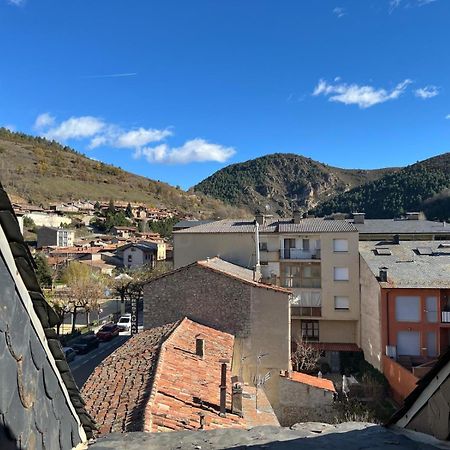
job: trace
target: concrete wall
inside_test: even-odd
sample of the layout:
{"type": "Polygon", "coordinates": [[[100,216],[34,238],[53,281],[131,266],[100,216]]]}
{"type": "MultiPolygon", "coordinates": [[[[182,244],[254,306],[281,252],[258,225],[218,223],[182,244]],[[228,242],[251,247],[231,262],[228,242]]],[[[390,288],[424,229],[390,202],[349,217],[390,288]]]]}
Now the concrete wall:
{"type": "Polygon", "coordinates": [[[29,218],[33,220],[36,226],[59,227],[61,223],[66,224],[71,224],[72,220],[71,218],[62,216],[55,214],[51,214],[35,212],[31,212],[24,215],[24,216],[29,218]]]}
{"type": "MultiPolygon", "coordinates": [[[[341,321],[319,320],[319,342],[326,343],[354,343],[357,341],[358,329],[358,321],[341,321]]],[[[301,319],[294,318],[291,322],[291,334],[293,340],[299,339],[301,335],[301,319]]],[[[315,320],[321,318],[306,318],[303,320],[315,320]]]]}
{"type": "Polygon", "coordinates": [[[364,358],[372,365],[379,370],[382,370],[382,356],[384,352],[382,345],[382,328],[381,305],[381,292],[379,284],[377,280],[368,266],[364,259],[360,256],[360,278],[361,300],[361,321],[360,325],[361,335],[361,347],[364,353],[364,358]]]}
{"type": "Polygon", "coordinates": [[[226,261],[245,267],[252,268],[255,264],[255,255],[256,249],[254,241],[254,235],[250,233],[243,234],[239,233],[174,233],[174,268],[176,269],[187,265],[199,260],[203,260],[209,257],[219,256],[226,261]]]}
{"type": "Polygon", "coordinates": [[[333,393],[329,391],[291,380],[283,376],[279,376],[279,398],[280,404],[277,415],[281,426],[289,427],[296,423],[305,422],[331,422],[335,415],[333,409],[333,393]]]}

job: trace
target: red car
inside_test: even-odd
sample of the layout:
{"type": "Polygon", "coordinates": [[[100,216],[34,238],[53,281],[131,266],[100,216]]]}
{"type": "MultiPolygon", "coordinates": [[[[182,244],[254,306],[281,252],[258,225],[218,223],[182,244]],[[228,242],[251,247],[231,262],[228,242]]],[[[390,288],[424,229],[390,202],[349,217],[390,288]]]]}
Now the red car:
{"type": "Polygon", "coordinates": [[[120,331],[117,325],[115,324],[104,324],[96,334],[97,338],[101,341],[108,341],[119,335],[119,331],[120,331]]]}

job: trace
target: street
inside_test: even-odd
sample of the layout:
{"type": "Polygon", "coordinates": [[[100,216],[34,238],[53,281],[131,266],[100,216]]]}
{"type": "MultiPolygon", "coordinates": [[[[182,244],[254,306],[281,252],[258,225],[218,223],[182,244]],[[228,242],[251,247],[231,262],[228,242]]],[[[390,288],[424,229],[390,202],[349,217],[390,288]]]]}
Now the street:
{"type": "Polygon", "coordinates": [[[95,368],[98,365],[109,355],[128,340],[130,336],[124,333],[108,342],[101,342],[98,348],[84,355],[77,355],[75,359],[69,364],[76,383],[80,389],[81,388],[95,368]]]}

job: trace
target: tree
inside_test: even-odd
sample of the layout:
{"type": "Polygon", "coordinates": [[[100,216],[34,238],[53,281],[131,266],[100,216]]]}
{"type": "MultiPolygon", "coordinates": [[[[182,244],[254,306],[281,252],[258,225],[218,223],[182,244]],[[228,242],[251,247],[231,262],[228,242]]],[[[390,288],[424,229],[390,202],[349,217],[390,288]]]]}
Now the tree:
{"type": "Polygon", "coordinates": [[[133,214],[131,205],[129,202],[126,208],[125,213],[125,214],[127,218],[133,218],[133,214]]]}
{"type": "Polygon", "coordinates": [[[100,204],[97,200],[94,205],[94,210],[97,212],[101,211],[100,210],[101,205],[100,204]]]}
{"type": "Polygon", "coordinates": [[[53,277],[52,276],[52,272],[48,264],[46,257],[41,253],[37,253],[34,259],[36,266],[36,274],[39,284],[43,288],[48,288],[52,286],[53,277]]]}
{"type": "Polygon", "coordinates": [[[103,295],[105,285],[104,280],[100,277],[95,275],[88,266],[78,262],[71,262],[64,271],[62,275],[62,280],[67,285],[61,293],[65,303],[71,305],[72,321],[72,332],[75,332],[76,318],[79,310],[84,310],[86,314],[86,325],[89,325],[89,316],[90,312],[98,308],[99,300],[103,295]]]}
{"type": "Polygon", "coordinates": [[[292,359],[293,365],[295,370],[301,372],[313,372],[317,368],[320,357],[320,351],[311,345],[305,338],[300,336],[296,341],[296,348],[292,355],[292,359]]]}
{"type": "Polygon", "coordinates": [[[108,208],[107,213],[114,215],[116,213],[116,209],[114,203],[115,202],[111,199],[109,202],[109,204],[108,208]]]}
{"type": "Polygon", "coordinates": [[[61,289],[54,291],[46,296],[49,303],[57,315],[59,319],[57,326],[57,336],[61,335],[60,334],[60,328],[65,318],[68,314],[72,312],[72,305],[69,300],[69,296],[67,294],[65,290],[61,289]]]}

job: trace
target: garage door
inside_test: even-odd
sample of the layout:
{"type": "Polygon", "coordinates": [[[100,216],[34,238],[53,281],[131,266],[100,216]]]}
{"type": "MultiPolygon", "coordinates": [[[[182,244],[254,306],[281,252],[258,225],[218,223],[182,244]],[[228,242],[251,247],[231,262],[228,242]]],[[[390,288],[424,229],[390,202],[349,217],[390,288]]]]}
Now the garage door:
{"type": "Polygon", "coordinates": [[[420,356],[420,332],[401,331],[397,333],[397,355],[420,356]]]}

